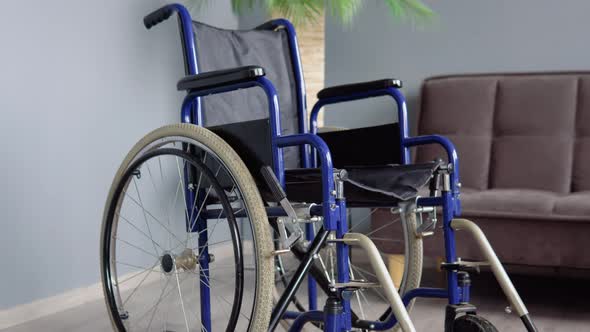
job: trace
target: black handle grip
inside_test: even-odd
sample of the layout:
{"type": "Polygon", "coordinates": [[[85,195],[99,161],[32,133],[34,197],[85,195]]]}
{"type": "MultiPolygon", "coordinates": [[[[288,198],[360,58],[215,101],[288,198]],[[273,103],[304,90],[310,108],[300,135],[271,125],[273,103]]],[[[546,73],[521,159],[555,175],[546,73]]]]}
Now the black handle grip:
{"type": "Polygon", "coordinates": [[[261,171],[262,175],[270,190],[276,202],[279,202],[286,198],[287,196],[281,185],[275,175],[271,167],[269,166],[262,166],[261,171]]]}
{"type": "Polygon", "coordinates": [[[149,29],[154,26],[166,20],[174,13],[174,9],[170,6],[165,6],[151,13],[144,17],[143,21],[146,28],[149,29]]]}

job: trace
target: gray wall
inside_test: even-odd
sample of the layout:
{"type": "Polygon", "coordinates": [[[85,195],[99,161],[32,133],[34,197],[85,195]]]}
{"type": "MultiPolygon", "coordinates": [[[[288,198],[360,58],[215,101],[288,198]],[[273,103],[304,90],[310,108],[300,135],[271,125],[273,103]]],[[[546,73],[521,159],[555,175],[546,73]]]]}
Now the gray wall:
{"type": "MultiPolygon", "coordinates": [[[[419,109],[417,100],[421,81],[427,77],[441,74],[474,72],[590,69],[590,45],[587,38],[590,25],[587,15],[590,10],[590,2],[585,0],[556,1],[544,0],[505,0],[483,1],[463,0],[443,1],[427,0],[438,15],[437,21],[422,27],[413,25],[409,22],[393,22],[383,1],[366,1],[360,14],[350,26],[343,27],[331,18],[327,18],[326,35],[326,86],[330,85],[388,77],[401,78],[405,84],[404,91],[409,99],[410,117],[414,120],[419,109]]],[[[327,110],[326,124],[353,127],[396,121],[395,113],[389,101],[376,99],[363,104],[338,105],[338,110],[327,110]]]]}
{"type": "MultiPolygon", "coordinates": [[[[118,165],[134,143],[151,129],[179,120],[179,109],[182,93],[176,92],[175,85],[184,71],[175,21],[169,22],[149,31],[142,26],[143,15],[165,3],[159,0],[93,1],[57,0],[53,1],[11,1],[2,3],[3,16],[0,22],[0,211],[1,215],[0,246],[0,309],[61,293],[66,290],[96,283],[99,279],[99,236],[102,211],[107,192],[118,165]]],[[[222,0],[199,9],[195,16],[205,22],[235,29],[240,22],[231,12],[229,0],[222,0]]]]}

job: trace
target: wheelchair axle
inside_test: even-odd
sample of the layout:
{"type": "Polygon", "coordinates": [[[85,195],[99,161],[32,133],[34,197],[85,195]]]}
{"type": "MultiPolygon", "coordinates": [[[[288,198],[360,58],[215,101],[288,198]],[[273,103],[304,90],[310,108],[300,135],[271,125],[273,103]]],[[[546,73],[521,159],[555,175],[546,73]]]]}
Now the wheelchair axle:
{"type": "MultiPolygon", "coordinates": [[[[175,255],[169,252],[164,253],[160,258],[160,266],[162,270],[165,274],[170,274],[176,269],[187,271],[194,271],[199,263],[198,259],[199,259],[192,249],[187,248],[179,255],[175,255]]],[[[212,262],[214,261],[214,256],[209,254],[209,261],[212,262]]]]}

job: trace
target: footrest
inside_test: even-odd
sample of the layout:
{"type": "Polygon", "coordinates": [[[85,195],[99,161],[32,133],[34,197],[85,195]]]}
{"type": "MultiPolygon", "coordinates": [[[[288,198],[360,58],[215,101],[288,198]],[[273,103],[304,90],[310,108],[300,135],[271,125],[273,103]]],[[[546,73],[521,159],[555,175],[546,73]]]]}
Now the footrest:
{"type": "Polygon", "coordinates": [[[337,283],[330,285],[331,288],[340,289],[346,288],[351,289],[377,288],[382,286],[381,285],[377,283],[365,281],[363,280],[361,281],[352,281],[345,283],[337,283]]]}
{"type": "Polygon", "coordinates": [[[441,269],[448,270],[464,271],[469,272],[473,271],[479,273],[481,266],[490,266],[490,263],[486,261],[459,261],[450,263],[443,262],[441,265],[441,269]]]}

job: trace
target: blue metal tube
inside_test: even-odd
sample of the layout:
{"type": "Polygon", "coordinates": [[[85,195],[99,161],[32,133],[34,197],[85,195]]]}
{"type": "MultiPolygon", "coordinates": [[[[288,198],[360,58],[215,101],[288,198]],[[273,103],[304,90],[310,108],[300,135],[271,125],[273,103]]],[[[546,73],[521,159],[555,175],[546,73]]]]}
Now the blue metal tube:
{"type": "MultiPolygon", "coordinates": [[[[280,182],[284,185],[284,167],[281,147],[301,145],[303,167],[312,167],[312,155],[315,166],[315,153],[310,155],[308,146],[312,146],[319,151],[322,162],[323,187],[322,192],[323,201],[322,210],[325,220],[325,227],[329,230],[337,230],[338,234],[345,234],[346,220],[341,218],[346,204],[336,203],[331,193],[334,187],[333,178],[333,171],[329,149],[321,139],[315,139],[307,136],[305,102],[306,98],[296,33],[292,23],[283,19],[273,20],[273,23],[286,29],[288,37],[297,88],[297,103],[300,134],[281,137],[279,106],[277,93],[269,80],[263,77],[252,81],[199,91],[191,91],[186,97],[182,106],[181,122],[203,126],[203,113],[200,96],[202,96],[257,86],[261,87],[267,95],[269,107],[269,116],[271,123],[274,170],[280,182]]],[[[398,89],[389,88],[321,100],[312,108],[310,120],[312,134],[317,134],[317,115],[324,105],[372,97],[389,95],[394,98],[397,104],[402,150],[401,163],[410,163],[409,148],[416,145],[439,144],[446,150],[449,162],[453,164],[454,169],[451,173],[451,193],[447,193],[443,198],[421,199],[419,205],[443,205],[444,221],[445,251],[447,261],[454,261],[455,255],[454,231],[450,226],[450,220],[460,214],[460,202],[458,198],[459,164],[456,151],[452,143],[447,138],[435,135],[414,137],[408,137],[407,107],[404,97],[398,89]]],[[[188,75],[198,74],[197,51],[191,16],[185,7],[178,3],[166,6],[178,14],[182,42],[185,60],[185,70],[188,75]]],[[[446,294],[451,304],[459,300],[460,293],[457,285],[456,274],[450,271],[448,288],[446,294]]],[[[348,248],[339,248],[339,275],[346,280],[348,275],[348,248]]],[[[308,286],[309,293],[315,300],[316,283],[311,280],[308,286]]],[[[417,290],[412,296],[430,296],[428,291],[422,292],[417,290]]],[[[313,239],[313,233],[308,226],[306,238],[313,239]]],[[[206,238],[206,224],[199,222],[205,228],[201,234],[206,238]]],[[[346,320],[350,323],[350,309],[347,309],[348,316],[346,320]]],[[[314,310],[316,306],[310,296],[311,306],[314,310]]],[[[202,298],[209,299],[209,295],[205,294],[202,298]]],[[[201,262],[204,267],[209,262],[201,262]]],[[[202,307],[209,307],[205,303],[202,307]]]]}
{"type": "MultiPolygon", "coordinates": [[[[443,231],[445,247],[445,261],[451,263],[456,261],[456,255],[454,231],[450,224],[454,216],[453,199],[453,195],[449,192],[442,191],[443,205],[443,231]]],[[[460,297],[457,278],[457,271],[449,270],[447,272],[447,288],[449,295],[449,304],[458,304],[460,301],[460,297]]]]}
{"type": "MultiPolygon", "coordinates": [[[[209,279],[209,258],[207,242],[208,236],[206,218],[198,218],[202,220],[187,220],[187,231],[192,232],[196,230],[199,234],[199,242],[198,253],[199,257],[200,301],[200,313],[202,326],[209,331],[211,330],[211,309],[209,279]]],[[[173,11],[177,12],[182,45],[184,53],[185,71],[187,75],[193,75],[198,73],[198,67],[195,41],[192,26],[192,19],[187,9],[183,6],[179,4],[171,4],[166,6],[173,11]]],[[[202,118],[201,101],[198,97],[192,99],[190,103],[183,103],[181,113],[181,122],[185,123],[202,124],[202,118]]],[[[194,192],[184,188],[187,200],[186,205],[190,209],[194,200],[194,192]]],[[[187,179],[185,167],[185,182],[187,179]]]]}
{"type": "Polygon", "coordinates": [[[374,97],[384,96],[389,95],[394,96],[392,91],[397,89],[388,89],[382,89],[352,94],[344,96],[340,96],[328,98],[321,99],[314,105],[310,114],[310,129],[313,134],[317,134],[317,118],[320,111],[326,105],[339,103],[363,99],[374,97]]]}
{"type": "MultiPolygon", "coordinates": [[[[185,71],[185,75],[193,75],[198,74],[198,59],[195,39],[195,35],[193,30],[192,19],[189,12],[186,7],[178,3],[174,3],[162,7],[177,13],[178,15],[178,21],[180,36],[183,52],[185,71]]],[[[193,100],[193,104],[191,107],[194,113],[192,118],[201,123],[202,105],[200,98],[193,100]]],[[[192,122],[183,120],[184,123],[194,123],[192,122]]]]}
{"type": "Polygon", "coordinates": [[[447,154],[448,161],[453,164],[453,169],[451,173],[451,184],[453,194],[458,193],[459,173],[459,161],[456,149],[453,143],[447,138],[443,136],[437,135],[427,135],[425,136],[421,136],[409,137],[402,141],[402,145],[406,147],[418,146],[419,145],[437,144],[443,147],[447,154]]]}
{"type": "Polygon", "coordinates": [[[398,88],[385,88],[376,90],[368,91],[342,96],[320,99],[313,107],[310,116],[310,129],[312,134],[317,134],[317,118],[320,111],[326,105],[364,99],[383,96],[390,96],[395,100],[398,112],[398,118],[400,129],[400,136],[402,144],[401,159],[402,163],[406,164],[410,162],[409,150],[403,143],[407,137],[408,133],[407,108],[404,96],[398,88]]]}
{"type": "Polygon", "coordinates": [[[402,300],[407,307],[411,300],[418,297],[423,298],[448,298],[448,293],[446,289],[440,288],[420,287],[422,288],[416,288],[409,291],[404,295],[402,300]]]}
{"type": "Polygon", "coordinates": [[[460,302],[465,303],[469,303],[470,301],[470,283],[464,283],[461,285],[459,285],[460,289],[460,302]]]}
{"type": "Polygon", "coordinates": [[[307,144],[318,150],[321,158],[322,158],[321,170],[322,176],[322,198],[323,200],[322,207],[324,219],[324,226],[326,230],[336,230],[336,222],[338,219],[336,208],[335,199],[331,192],[334,188],[333,165],[330,152],[327,145],[319,136],[311,134],[295,134],[297,135],[280,136],[275,138],[277,146],[280,148],[290,146],[299,146],[307,144]]]}
{"type": "MultiPolygon", "coordinates": [[[[289,20],[282,18],[276,19],[268,22],[276,27],[283,27],[287,34],[291,60],[297,91],[297,99],[296,99],[298,118],[299,133],[307,133],[308,129],[307,127],[306,96],[306,91],[299,49],[298,44],[296,31],[293,25],[289,20]]],[[[302,166],[306,168],[310,167],[310,158],[308,146],[301,147],[301,154],[302,166]]]]}
{"type": "Polygon", "coordinates": [[[264,77],[259,77],[253,80],[212,88],[195,91],[191,91],[184,99],[181,109],[181,120],[184,122],[189,119],[194,120],[189,122],[199,126],[203,126],[202,118],[202,114],[199,113],[195,120],[192,113],[192,106],[195,99],[204,96],[232,91],[245,88],[258,87],[262,88],[266,94],[268,103],[270,124],[272,136],[272,147],[273,153],[274,171],[280,183],[284,186],[284,164],[282,151],[277,144],[277,139],[281,134],[280,114],[278,94],[271,81],[264,77]]]}
{"type": "MultiPolygon", "coordinates": [[[[181,37],[181,41],[183,44],[183,52],[185,56],[185,62],[187,74],[191,75],[196,74],[198,69],[197,62],[197,55],[194,36],[192,26],[192,19],[187,8],[180,4],[176,3],[166,5],[160,8],[159,11],[166,10],[171,12],[175,12],[178,14],[181,37]]],[[[161,19],[153,25],[145,25],[148,29],[160,22],[163,19],[161,19]]],[[[168,19],[169,15],[163,18],[168,19]]]]}
{"type": "MultiPolygon", "coordinates": [[[[200,101],[201,96],[226,92],[242,88],[247,88],[257,86],[261,87],[265,92],[268,98],[269,114],[273,138],[280,136],[280,118],[278,96],[274,87],[270,81],[263,76],[255,80],[216,88],[197,91],[191,91],[184,99],[181,109],[181,121],[184,123],[191,123],[199,126],[203,126],[203,119],[200,101]]],[[[199,234],[199,243],[204,245],[199,245],[198,252],[200,258],[199,263],[200,294],[201,308],[201,321],[203,326],[207,331],[211,331],[211,311],[209,277],[209,258],[207,242],[208,235],[207,226],[207,218],[202,218],[196,224],[196,229],[199,234]]],[[[283,185],[284,183],[284,172],[283,157],[281,151],[276,144],[276,140],[274,138],[272,142],[274,169],[275,173],[283,185]]],[[[189,193],[193,194],[186,189],[188,197],[193,197],[189,193]]]]}
{"type": "MultiPolygon", "coordinates": [[[[343,242],[338,242],[336,245],[338,280],[339,283],[348,283],[350,280],[350,268],[349,261],[350,257],[349,246],[343,242]]],[[[345,199],[337,199],[337,205],[339,213],[338,218],[336,234],[336,238],[342,239],[347,232],[348,234],[348,225],[346,203],[345,199]]],[[[342,306],[343,308],[341,324],[340,328],[346,331],[350,331],[352,318],[351,311],[350,299],[343,296],[342,301],[342,306]]]]}
{"type": "Polygon", "coordinates": [[[342,324],[342,315],[325,313],[324,316],[324,332],[336,332],[351,331],[348,329],[343,329],[342,324]]]}
{"type": "Polygon", "coordinates": [[[197,232],[199,232],[199,245],[198,249],[199,265],[200,291],[200,298],[201,306],[200,310],[202,325],[207,331],[211,331],[211,314],[209,270],[209,265],[208,238],[207,219],[197,220],[197,232]]]}
{"type": "Polygon", "coordinates": [[[322,322],[324,317],[324,312],[315,310],[313,311],[309,311],[299,314],[290,327],[289,332],[297,332],[301,331],[306,323],[313,322],[322,322]]]}
{"type": "MultiPolygon", "coordinates": [[[[313,107],[310,116],[310,132],[317,135],[317,118],[320,111],[325,105],[382,96],[391,96],[396,102],[398,113],[398,119],[400,130],[400,136],[402,147],[401,163],[407,164],[411,162],[409,147],[430,144],[439,144],[445,149],[449,162],[453,164],[453,172],[451,172],[451,181],[452,191],[455,196],[458,194],[459,172],[459,162],[456,150],[452,142],[447,138],[442,136],[436,135],[409,137],[409,130],[406,101],[400,90],[395,88],[387,88],[342,96],[320,99],[313,107]]],[[[460,214],[460,204],[457,199],[456,206],[456,213],[460,214]]]]}
{"type": "MultiPolygon", "coordinates": [[[[307,133],[308,129],[307,127],[306,96],[305,82],[304,81],[296,31],[294,27],[290,21],[281,18],[273,20],[269,23],[276,27],[283,27],[287,34],[291,59],[297,91],[297,97],[296,102],[297,106],[299,133],[307,133]]],[[[308,276],[308,294],[309,310],[317,310],[317,284],[312,276],[308,276]]],[[[304,169],[311,167],[311,158],[309,146],[305,145],[300,148],[302,165],[304,169]]],[[[305,236],[307,241],[312,242],[314,237],[313,224],[305,224],[305,236]]]]}
{"type": "Polygon", "coordinates": [[[291,319],[293,320],[298,318],[302,313],[302,312],[289,311],[285,311],[285,313],[283,315],[283,319],[291,319]]]}
{"type": "MultiPolygon", "coordinates": [[[[184,188],[185,192],[185,203],[187,207],[188,215],[186,219],[186,224],[187,232],[197,232],[199,235],[199,245],[198,249],[199,265],[199,277],[200,281],[199,285],[200,295],[200,313],[202,326],[208,330],[211,330],[211,303],[209,281],[209,257],[207,241],[208,236],[207,227],[207,218],[201,216],[197,219],[193,209],[197,206],[200,206],[200,200],[195,202],[195,192],[184,188]]],[[[188,166],[184,166],[184,183],[188,183],[188,166]]],[[[199,197],[203,197],[205,193],[199,193],[199,197]]]]}

